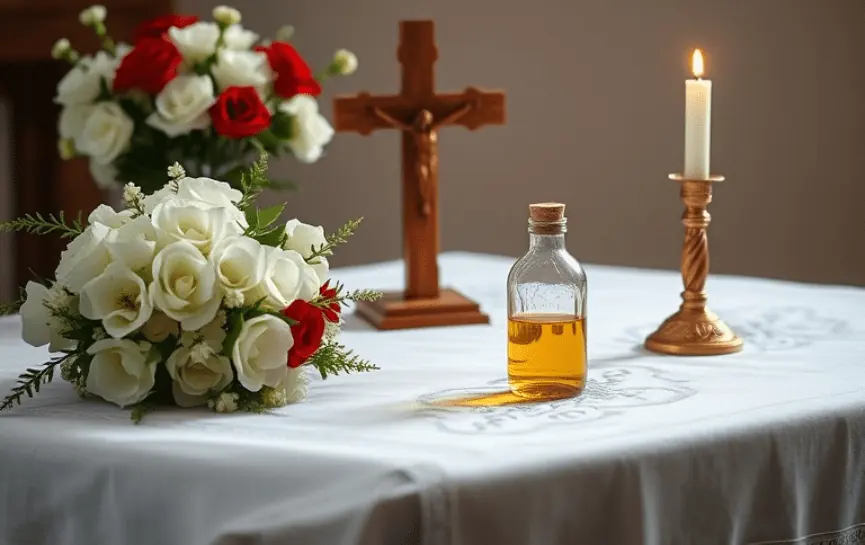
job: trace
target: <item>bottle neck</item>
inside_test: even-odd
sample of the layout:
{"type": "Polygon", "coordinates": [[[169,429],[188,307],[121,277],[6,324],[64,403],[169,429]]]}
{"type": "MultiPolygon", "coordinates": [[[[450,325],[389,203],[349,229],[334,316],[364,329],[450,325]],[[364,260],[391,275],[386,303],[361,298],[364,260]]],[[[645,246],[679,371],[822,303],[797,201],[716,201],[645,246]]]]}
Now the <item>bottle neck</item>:
{"type": "Polygon", "coordinates": [[[540,234],[530,232],[530,240],[529,249],[535,251],[548,251],[565,250],[565,238],[564,233],[552,234],[540,234]]]}

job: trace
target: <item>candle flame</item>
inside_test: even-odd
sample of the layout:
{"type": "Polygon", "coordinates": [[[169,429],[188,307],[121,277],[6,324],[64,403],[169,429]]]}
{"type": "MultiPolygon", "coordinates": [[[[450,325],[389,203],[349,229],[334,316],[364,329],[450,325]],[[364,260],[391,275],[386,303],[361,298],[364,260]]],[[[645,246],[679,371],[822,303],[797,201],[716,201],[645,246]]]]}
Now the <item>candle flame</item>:
{"type": "Polygon", "coordinates": [[[695,49],[692,58],[692,69],[693,73],[696,78],[700,78],[704,73],[704,61],[702,53],[699,49],[695,49]]]}

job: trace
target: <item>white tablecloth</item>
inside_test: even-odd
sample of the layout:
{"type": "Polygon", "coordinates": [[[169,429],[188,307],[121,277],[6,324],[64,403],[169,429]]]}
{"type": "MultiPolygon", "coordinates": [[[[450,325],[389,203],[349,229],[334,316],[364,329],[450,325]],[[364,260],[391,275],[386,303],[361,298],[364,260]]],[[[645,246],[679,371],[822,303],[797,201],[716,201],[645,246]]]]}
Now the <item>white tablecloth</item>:
{"type": "MultiPolygon", "coordinates": [[[[479,300],[492,317],[492,325],[379,333],[350,318],[342,340],[383,369],[374,373],[313,380],[309,400],[268,415],[215,415],[204,411],[166,410],[150,414],[141,426],[131,425],[127,413],[109,405],[78,400],[69,385],[58,380],[22,407],[0,415],[0,544],[163,545],[291,544],[555,545],[766,544],[865,543],[865,290],[717,276],[709,280],[710,305],[747,340],[744,353],[725,357],[687,358],[656,356],[639,348],[644,336],[677,307],[681,281],[676,273],[589,266],[589,386],[581,398],[537,405],[490,408],[435,408],[425,401],[444,394],[495,391],[505,389],[505,282],[511,259],[452,253],[439,259],[444,282],[479,300]]],[[[17,319],[0,320],[0,390],[6,391],[22,368],[42,362],[46,353],[21,344],[17,319]]],[[[349,286],[396,289],[402,282],[402,265],[395,262],[336,271],[349,286]]]]}

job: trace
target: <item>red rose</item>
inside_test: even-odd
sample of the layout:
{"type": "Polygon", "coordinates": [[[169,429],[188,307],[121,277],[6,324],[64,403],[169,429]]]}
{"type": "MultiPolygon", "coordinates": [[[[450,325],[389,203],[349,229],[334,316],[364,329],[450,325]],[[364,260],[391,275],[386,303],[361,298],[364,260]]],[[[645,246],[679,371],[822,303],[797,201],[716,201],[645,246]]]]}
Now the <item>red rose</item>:
{"type": "MultiPolygon", "coordinates": [[[[328,305],[328,309],[322,309],[323,312],[328,321],[335,323],[339,321],[339,314],[341,311],[340,303],[334,301],[328,305]]],[[[334,288],[329,288],[329,279],[320,289],[320,294],[321,298],[327,300],[336,298],[337,294],[337,290],[334,288]]]]}
{"type": "Polygon", "coordinates": [[[321,310],[303,300],[296,300],[283,311],[283,315],[295,321],[295,325],[289,326],[295,343],[288,354],[288,367],[295,368],[300,366],[320,347],[325,328],[325,321],[321,310]]]}
{"type": "Polygon", "coordinates": [[[182,61],[182,56],[174,45],[169,41],[159,38],[146,38],[137,43],[134,47],[122,60],[116,72],[113,87],[115,92],[122,92],[134,89],[142,90],[149,94],[157,94],[164,88],[167,83],[176,77],[178,68],[182,61]]]}
{"type": "Polygon", "coordinates": [[[294,47],[287,43],[275,41],[269,47],[259,46],[254,50],[266,53],[270,67],[276,75],[274,86],[275,93],[284,98],[290,98],[299,94],[305,94],[313,96],[319,96],[322,90],[320,85],[313,76],[310,68],[294,47]]]}
{"type": "Polygon", "coordinates": [[[160,16],[143,22],[135,29],[133,43],[136,44],[147,38],[164,38],[168,31],[172,27],[183,28],[198,22],[198,17],[193,15],[181,15],[171,14],[160,16]]]}
{"type": "Polygon", "coordinates": [[[252,136],[268,128],[271,120],[271,115],[255,89],[250,86],[234,86],[224,90],[210,110],[210,114],[215,130],[220,134],[229,138],[242,138],[252,136]]]}

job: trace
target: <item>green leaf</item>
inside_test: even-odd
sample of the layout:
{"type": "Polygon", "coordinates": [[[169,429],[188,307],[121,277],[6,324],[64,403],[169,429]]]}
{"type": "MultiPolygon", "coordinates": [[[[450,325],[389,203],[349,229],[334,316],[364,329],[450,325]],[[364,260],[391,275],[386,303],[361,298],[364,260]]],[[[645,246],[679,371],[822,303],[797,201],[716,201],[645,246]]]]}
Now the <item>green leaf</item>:
{"type": "Polygon", "coordinates": [[[245,212],[246,219],[249,226],[248,232],[255,232],[258,228],[258,211],[253,208],[248,208],[245,212]]]}
{"type": "Polygon", "coordinates": [[[254,237],[260,244],[277,248],[280,247],[284,237],[284,230],[280,228],[276,228],[259,234],[254,237]]]}
{"type": "Polygon", "coordinates": [[[242,312],[230,312],[228,319],[227,335],[223,344],[223,353],[229,355],[232,353],[234,345],[239,337],[244,323],[244,317],[242,312]]]}
{"type": "Polygon", "coordinates": [[[265,229],[271,226],[281,215],[285,208],[285,203],[261,210],[257,211],[258,218],[257,227],[260,229],[265,229]]]}
{"type": "Polygon", "coordinates": [[[277,150],[281,142],[279,138],[269,129],[266,129],[254,137],[257,142],[260,143],[263,148],[269,152],[277,150]]]}
{"type": "Polygon", "coordinates": [[[270,130],[271,130],[275,136],[282,140],[287,140],[291,138],[294,131],[294,122],[292,116],[283,112],[278,112],[272,117],[270,130]]]}

